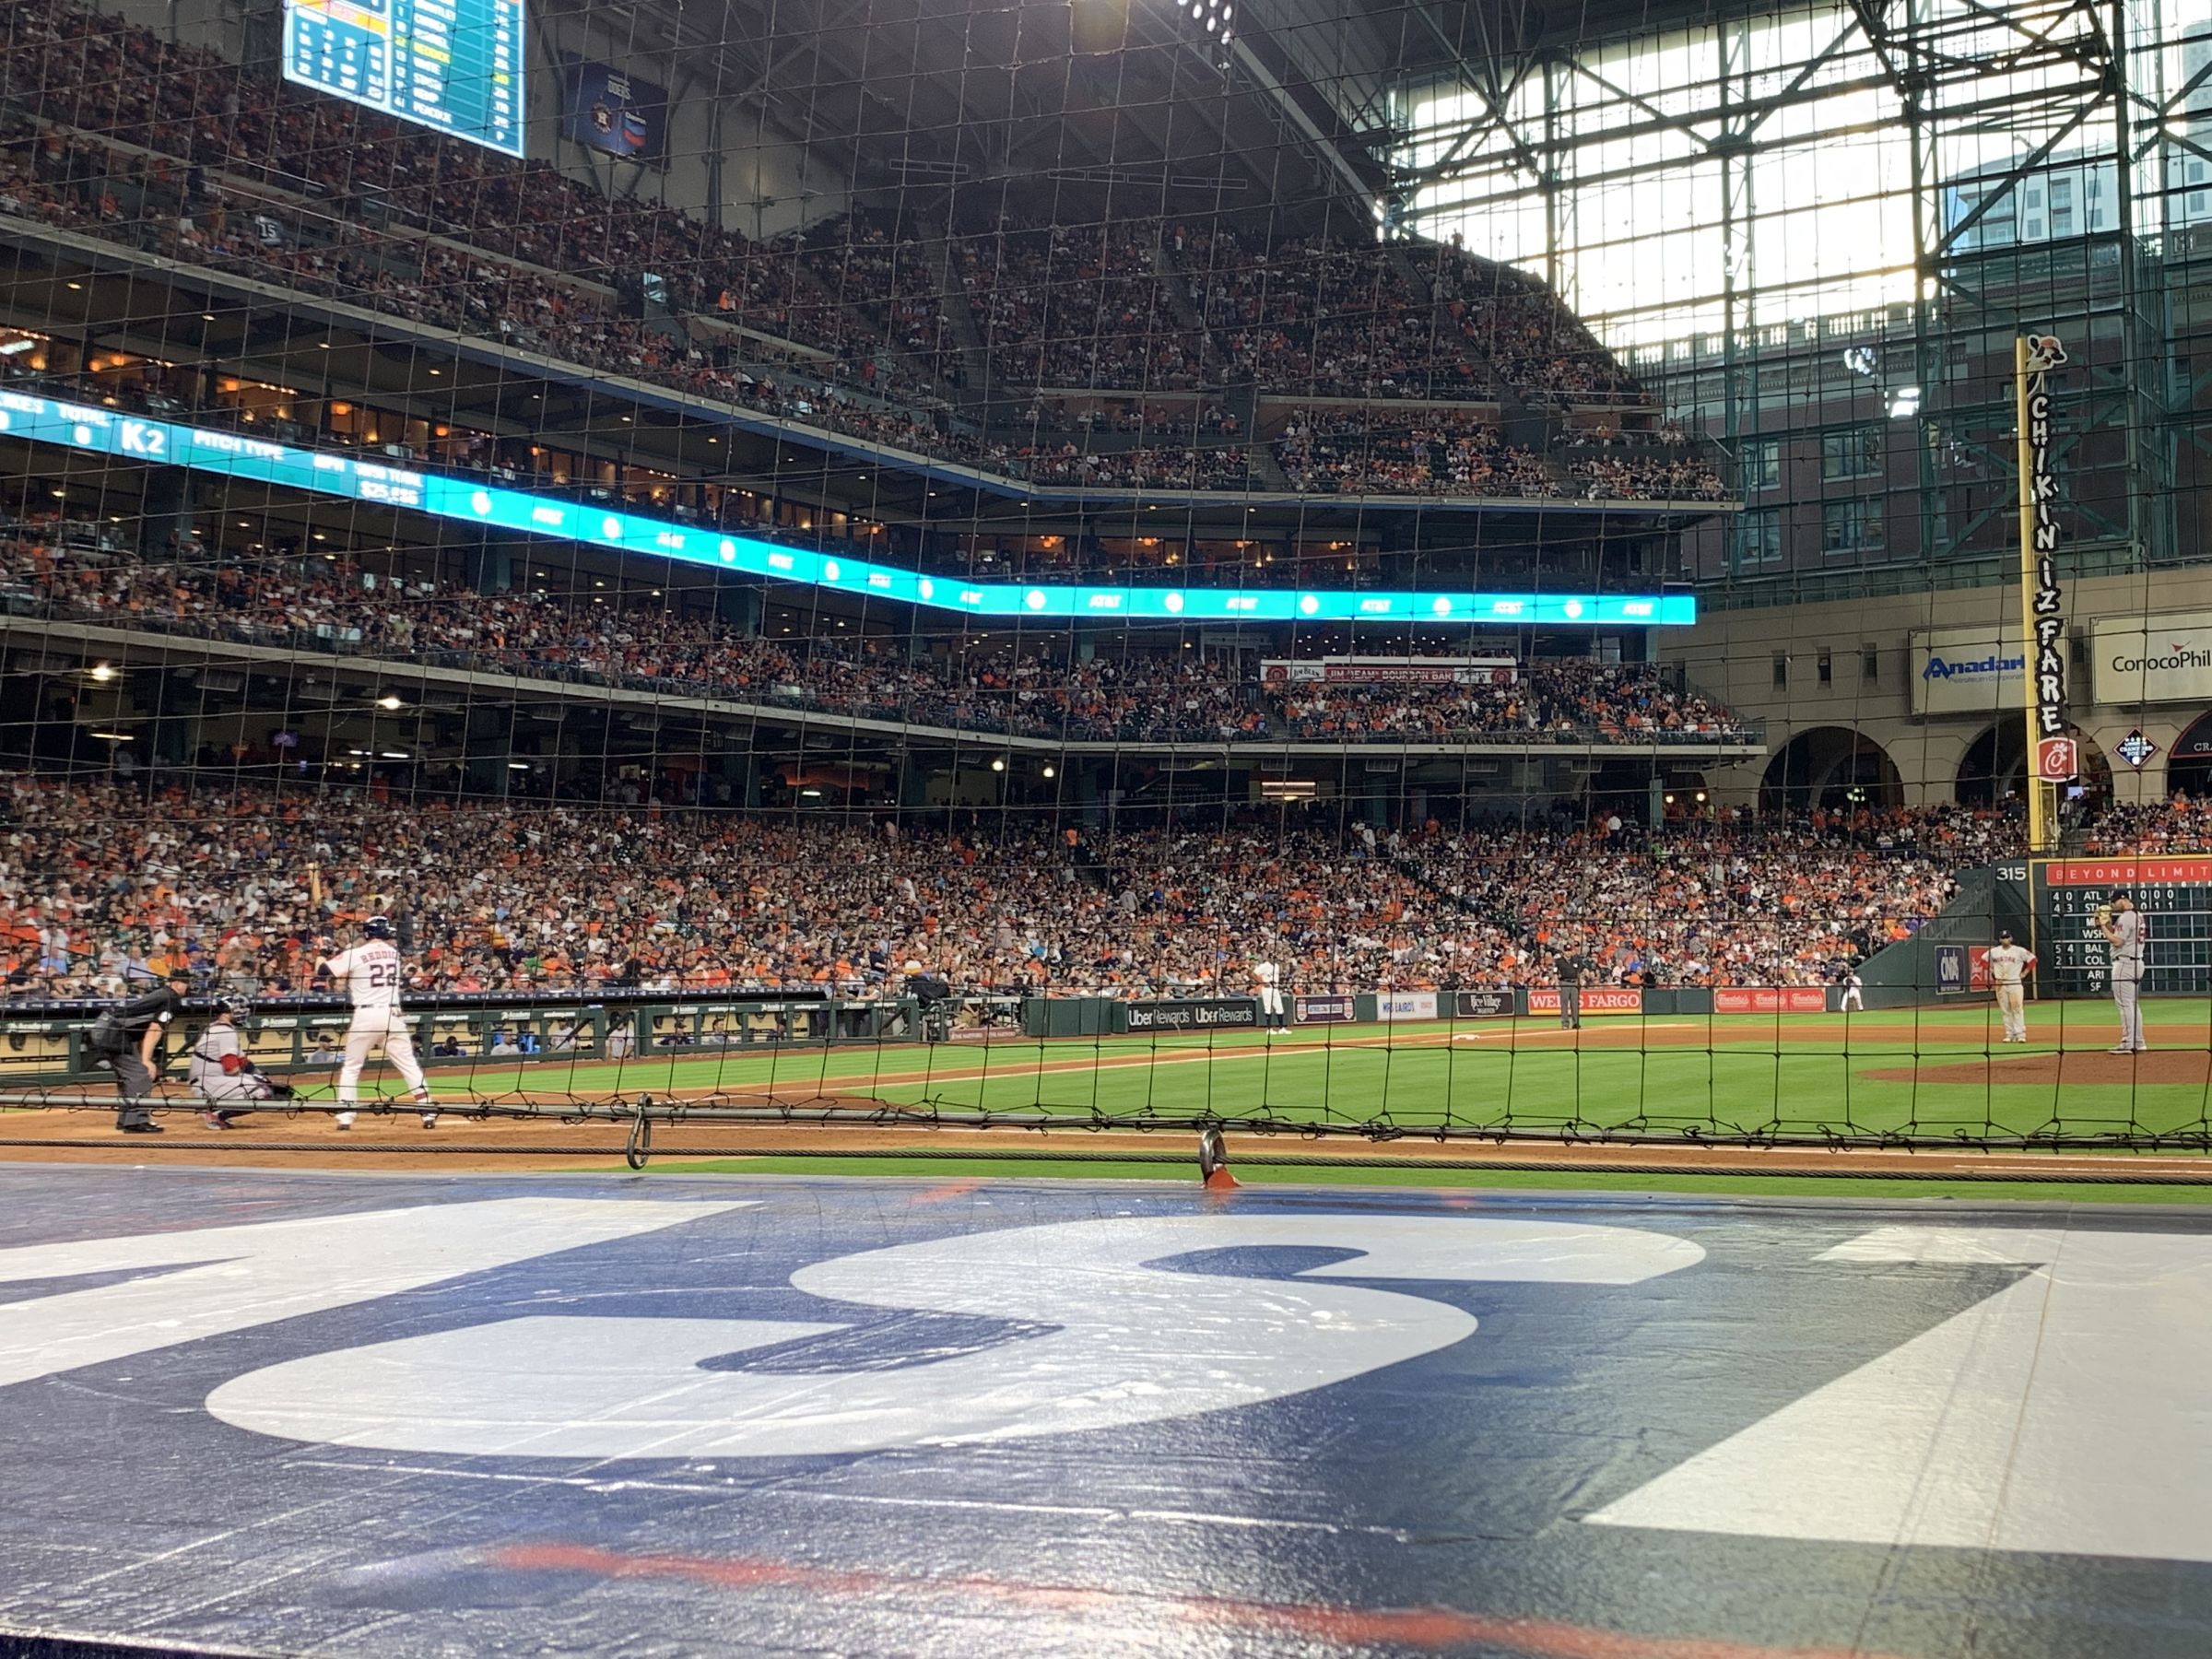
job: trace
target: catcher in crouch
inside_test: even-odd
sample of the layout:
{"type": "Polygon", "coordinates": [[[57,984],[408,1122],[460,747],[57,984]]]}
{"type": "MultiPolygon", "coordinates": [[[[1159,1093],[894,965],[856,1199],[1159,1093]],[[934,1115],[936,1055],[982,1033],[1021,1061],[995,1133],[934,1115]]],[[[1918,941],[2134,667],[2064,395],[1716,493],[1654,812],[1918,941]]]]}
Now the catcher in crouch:
{"type": "Polygon", "coordinates": [[[202,1124],[210,1129],[228,1130],[258,1101],[290,1098],[295,1090],[266,1077],[243,1052],[241,1025],[252,1006],[248,998],[229,994],[218,999],[215,1015],[202,1030],[189,1058],[187,1076],[192,1093],[209,1103],[200,1113],[202,1124]]]}

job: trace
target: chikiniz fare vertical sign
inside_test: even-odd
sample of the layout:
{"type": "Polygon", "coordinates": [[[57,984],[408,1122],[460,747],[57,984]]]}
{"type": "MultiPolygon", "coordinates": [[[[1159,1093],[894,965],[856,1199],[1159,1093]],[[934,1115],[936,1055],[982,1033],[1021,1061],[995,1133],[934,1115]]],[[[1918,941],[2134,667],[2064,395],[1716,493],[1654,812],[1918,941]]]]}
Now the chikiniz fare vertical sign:
{"type": "Polygon", "coordinates": [[[2065,626],[2058,566],[2057,486],[2051,460],[2053,432],[2050,375],[2069,360],[2062,343],[2055,335],[2020,335],[2016,341],[2016,392],[2018,406],[2023,625],[2028,645],[2024,654],[2029,747],[2034,769],[2029,790],[2030,852],[2047,852],[2053,838],[2050,786],[2072,781],[2079,772],[2077,743],[2065,733],[2065,626]]]}

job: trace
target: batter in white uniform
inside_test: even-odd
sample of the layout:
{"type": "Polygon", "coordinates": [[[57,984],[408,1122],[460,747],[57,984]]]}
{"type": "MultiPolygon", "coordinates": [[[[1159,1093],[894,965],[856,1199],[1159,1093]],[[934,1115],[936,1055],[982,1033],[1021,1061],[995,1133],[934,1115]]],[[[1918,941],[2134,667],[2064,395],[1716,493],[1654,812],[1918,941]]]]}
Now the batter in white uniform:
{"type": "Polygon", "coordinates": [[[432,1127],[438,1121],[401,1006],[402,962],[392,939],[392,924],[382,915],[370,917],[363,924],[363,942],[322,962],[320,971],[345,984],[353,1008],[336,1091],[342,1108],[333,1120],[336,1129],[348,1130],[353,1125],[360,1075],[371,1049],[381,1049],[403,1077],[420,1110],[422,1127],[432,1127]]]}

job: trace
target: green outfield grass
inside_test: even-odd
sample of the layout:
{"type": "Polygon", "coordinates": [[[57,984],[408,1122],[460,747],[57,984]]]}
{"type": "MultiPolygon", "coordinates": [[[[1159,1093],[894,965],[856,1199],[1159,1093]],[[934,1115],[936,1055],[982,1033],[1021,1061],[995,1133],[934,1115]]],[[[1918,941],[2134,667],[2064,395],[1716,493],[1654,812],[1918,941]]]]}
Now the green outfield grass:
{"type": "Polygon", "coordinates": [[[1578,1043],[1549,1020],[1302,1028],[1273,1042],[1249,1032],[1043,1041],[1010,1037],[928,1047],[904,1043],[641,1057],[622,1063],[447,1065],[432,1075],[441,1097],[547,1101],[725,1093],[743,1103],[881,1103],[968,1112],[1051,1112],[1077,1121],[1257,1115],[1340,1125],[1648,1128],[1656,1131],[1916,1132],[1935,1138],[1982,1132],[2169,1133],[2203,1124],[2212,1105],[2205,1062],[2212,1033],[2205,1001],[2171,999],[2149,1004],[2148,1032],[2158,1050],[2139,1067],[2102,1056],[2116,1030],[2103,1003],[2053,1004],[2032,1010],[2028,1046],[1998,1046],[1993,1012],[1981,1007],[1867,1014],[1589,1019],[1578,1043]],[[2101,1065],[2106,1080],[2058,1080],[2061,1051],[2068,1066],[2101,1065]]]}

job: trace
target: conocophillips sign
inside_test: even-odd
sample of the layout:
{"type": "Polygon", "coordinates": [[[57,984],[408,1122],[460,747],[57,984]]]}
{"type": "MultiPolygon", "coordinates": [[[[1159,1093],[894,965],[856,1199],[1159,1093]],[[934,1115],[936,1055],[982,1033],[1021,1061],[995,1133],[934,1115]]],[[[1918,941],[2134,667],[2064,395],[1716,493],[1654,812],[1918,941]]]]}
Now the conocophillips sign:
{"type": "Polygon", "coordinates": [[[1912,677],[1912,708],[1914,714],[1971,713],[2018,708],[2025,655],[2018,636],[1994,628],[1920,630],[1909,636],[1909,656],[1912,677]]]}
{"type": "Polygon", "coordinates": [[[2092,688],[2097,703],[2123,705],[2145,702],[2212,700],[2212,612],[2198,611],[2153,617],[2102,619],[2091,628],[2092,688]]]}

